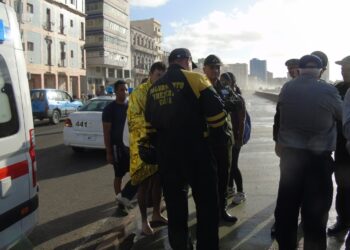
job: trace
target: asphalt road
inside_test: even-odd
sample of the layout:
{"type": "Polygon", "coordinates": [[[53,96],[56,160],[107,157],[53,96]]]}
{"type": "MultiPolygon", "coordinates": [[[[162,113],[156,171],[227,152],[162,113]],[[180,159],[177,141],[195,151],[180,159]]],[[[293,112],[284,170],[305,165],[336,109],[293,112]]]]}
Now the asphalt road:
{"type": "Polygon", "coordinates": [[[104,220],[110,216],[115,210],[114,193],[112,184],[113,176],[113,170],[111,166],[106,164],[104,151],[100,150],[92,150],[79,154],[74,153],[70,148],[63,145],[63,121],[58,125],[50,125],[47,120],[40,122],[36,122],[35,129],[39,187],[40,187],[39,196],[39,224],[30,235],[29,240],[35,249],[73,249],[83,244],[87,239],[91,232],[95,232],[104,220]]]}

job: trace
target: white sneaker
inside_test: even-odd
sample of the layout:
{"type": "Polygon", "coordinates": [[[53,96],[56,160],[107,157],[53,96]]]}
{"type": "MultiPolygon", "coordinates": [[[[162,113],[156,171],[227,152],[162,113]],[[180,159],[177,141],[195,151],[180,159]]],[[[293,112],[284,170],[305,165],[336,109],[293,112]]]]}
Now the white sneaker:
{"type": "Polygon", "coordinates": [[[245,201],[246,200],[246,196],[244,192],[237,192],[237,193],[233,195],[233,198],[232,203],[235,204],[239,204],[245,201]]]}
{"type": "Polygon", "coordinates": [[[227,192],[227,198],[233,197],[233,195],[234,195],[236,191],[235,192],[235,187],[228,187],[227,192]]]}
{"type": "Polygon", "coordinates": [[[121,196],[121,193],[119,193],[116,197],[117,202],[121,204],[125,207],[131,209],[133,208],[133,205],[130,200],[121,196]]]}

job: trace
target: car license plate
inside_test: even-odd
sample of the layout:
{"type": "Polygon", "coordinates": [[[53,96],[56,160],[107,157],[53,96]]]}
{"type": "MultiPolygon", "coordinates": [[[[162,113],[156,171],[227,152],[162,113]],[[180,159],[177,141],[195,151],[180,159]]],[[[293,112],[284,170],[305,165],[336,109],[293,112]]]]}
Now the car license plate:
{"type": "Polygon", "coordinates": [[[76,127],[88,127],[88,122],[86,121],[77,121],[75,124],[76,127]]]}

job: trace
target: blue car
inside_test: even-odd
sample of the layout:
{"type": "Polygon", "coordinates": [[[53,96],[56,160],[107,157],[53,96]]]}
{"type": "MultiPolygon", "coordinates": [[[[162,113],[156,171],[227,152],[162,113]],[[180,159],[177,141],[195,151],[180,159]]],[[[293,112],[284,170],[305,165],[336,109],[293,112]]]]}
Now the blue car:
{"type": "Polygon", "coordinates": [[[33,117],[41,120],[49,117],[51,123],[58,124],[61,118],[66,117],[71,113],[77,110],[82,106],[83,106],[82,102],[78,100],[74,100],[67,92],[61,90],[53,89],[32,89],[31,92],[31,99],[32,103],[33,117]]]}

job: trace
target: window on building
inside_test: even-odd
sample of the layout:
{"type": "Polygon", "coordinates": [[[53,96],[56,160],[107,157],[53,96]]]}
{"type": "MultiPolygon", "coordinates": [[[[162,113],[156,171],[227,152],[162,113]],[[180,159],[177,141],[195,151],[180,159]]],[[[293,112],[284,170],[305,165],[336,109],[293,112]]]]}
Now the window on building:
{"type": "Polygon", "coordinates": [[[64,34],[64,18],[63,14],[60,14],[60,33],[63,34],[64,34]]]}
{"type": "Polygon", "coordinates": [[[25,50],[25,43],[22,43],[22,48],[24,52],[25,50]]]}
{"type": "Polygon", "coordinates": [[[84,69],[85,69],[85,52],[84,47],[81,47],[81,68],[84,69]]]}
{"type": "Polygon", "coordinates": [[[124,78],[130,78],[130,70],[124,70],[124,78]]]}
{"type": "Polygon", "coordinates": [[[70,20],[70,27],[73,27],[74,25],[74,24],[73,20],[70,20]]]}
{"type": "Polygon", "coordinates": [[[71,50],[71,58],[74,58],[74,52],[75,51],[71,50]]]}
{"type": "Polygon", "coordinates": [[[48,7],[46,10],[46,29],[50,31],[51,31],[51,11],[48,7]]]}
{"type": "Polygon", "coordinates": [[[99,73],[101,72],[101,67],[96,67],[96,72],[99,73]]]}
{"type": "Polygon", "coordinates": [[[86,39],[84,38],[85,36],[85,31],[84,24],[82,21],[81,23],[80,38],[82,40],[86,39]]]}
{"type": "Polygon", "coordinates": [[[30,51],[34,51],[34,43],[32,42],[27,42],[27,50],[30,51]]]}
{"type": "Polygon", "coordinates": [[[74,4],[74,0],[70,0],[70,3],[73,4],[74,4]]]}
{"type": "Polygon", "coordinates": [[[50,39],[46,39],[47,47],[47,65],[52,65],[52,40],[50,39]]]}
{"type": "Polygon", "coordinates": [[[123,70],[121,69],[117,69],[117,78],[123,78],[123,70]]]}
{"type": "Polygon", "coordinates": [[[28,13],[32,13],[33,15],[34,11],[33,4],[27,3],[27,11],[28,13]]]}
{"type": "Polygon", "coordinates": [[[66,52],[65,51],[65,42],[60,42],[60,60],[61,58],[60,62],[61,61],[60,65],[61,67],[65,67],[66,52]]]}
{"type": "Polygon", "coordinates": [[[113,78],[115,77],[115,72],[113,68],[109,68],[108,71],[108,77],[113,78]]]}

